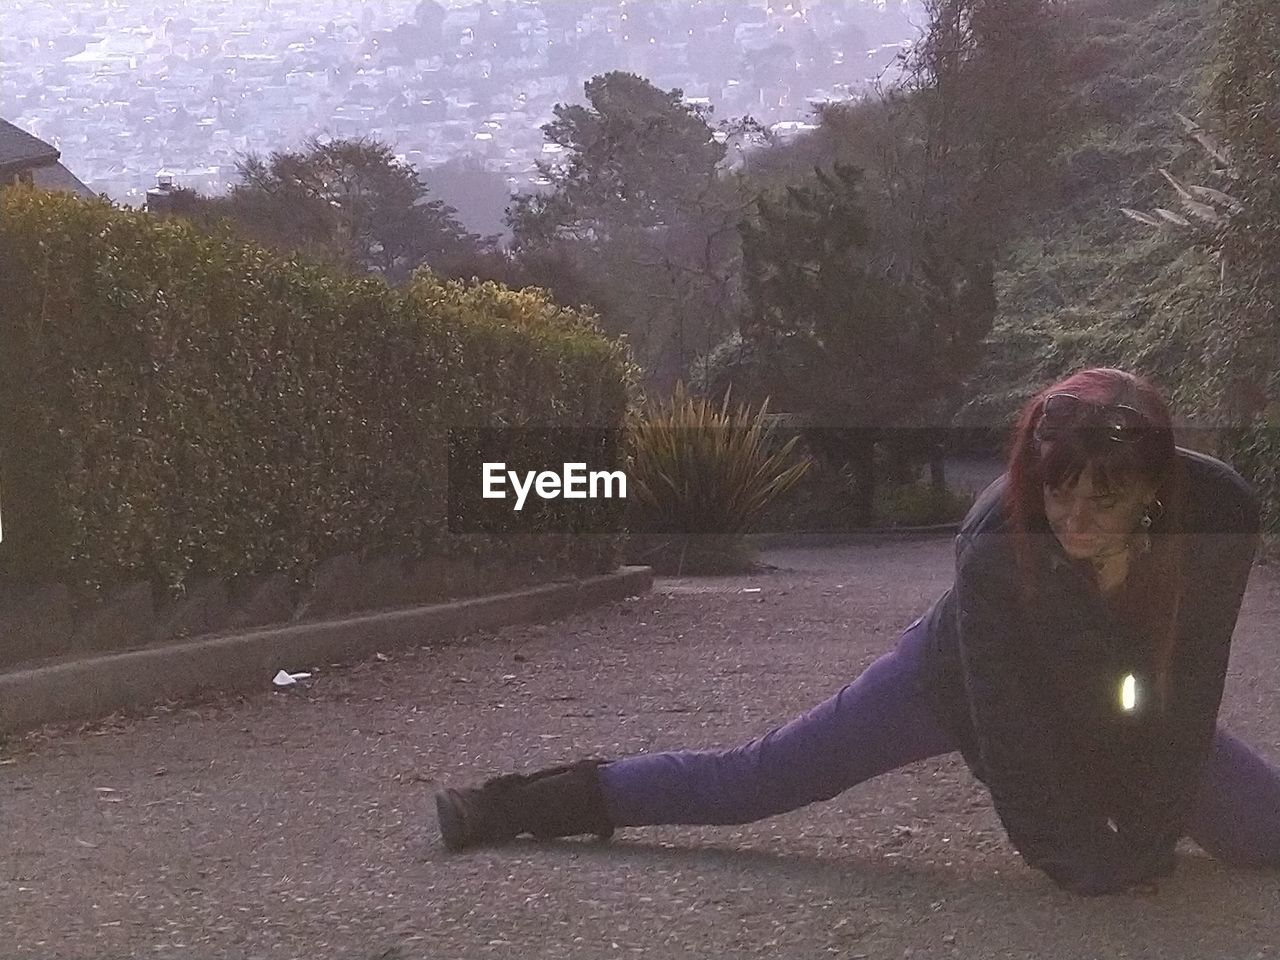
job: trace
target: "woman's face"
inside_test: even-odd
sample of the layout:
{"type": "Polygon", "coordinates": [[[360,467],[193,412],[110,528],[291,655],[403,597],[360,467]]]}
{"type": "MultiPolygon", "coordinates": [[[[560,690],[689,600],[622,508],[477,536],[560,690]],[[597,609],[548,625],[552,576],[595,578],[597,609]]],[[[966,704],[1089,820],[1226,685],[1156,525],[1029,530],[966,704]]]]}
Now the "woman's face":
{"type": "Polygon", "coordinates": [[[1089,464],[1074,484],[1053,488],[1046,484],[1043,490],[1045,511],[1050,527],[1068,555],[1075,559],[1094,559],[1118,552],[1137,529],[1141,518],[1155,493],[1154,487],[1144,483],[1103,494],[1094,486],[1094,468],[1089,464]]]}

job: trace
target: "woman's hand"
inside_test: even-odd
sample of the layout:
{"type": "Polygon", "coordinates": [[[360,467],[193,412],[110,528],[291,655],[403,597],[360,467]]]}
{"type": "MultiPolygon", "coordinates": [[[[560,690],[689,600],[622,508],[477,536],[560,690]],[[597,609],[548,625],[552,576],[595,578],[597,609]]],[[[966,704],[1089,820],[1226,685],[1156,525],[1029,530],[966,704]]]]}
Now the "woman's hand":
{"type": "Polygon", "coordinates": [[[1094,876],[1057,876],[1050,874],[1051,878],[1063,889],[1081,896],[1096,896],[1125,894],[1143,896],[1156,895],[1159,891],[1157,883],[1152,879],[1128,880],[1118,877],[1101,878],[1094,876]]]}
{"type": "Polygon", "coordinates": [[[1093,896],[1127,893],[1141,895],[1152,895],[1158,892],[1157,879],[1171,875],[1174,871],[1175,861],[1172,851],[1154,863],[1139,863],[1125,855],[1124,848],[1117,844],[1109,844],[1100,851],[1095,850],[1066,857],[1054,857],[1036,865],[1063,889],[1084,896],[1093,896]]]}

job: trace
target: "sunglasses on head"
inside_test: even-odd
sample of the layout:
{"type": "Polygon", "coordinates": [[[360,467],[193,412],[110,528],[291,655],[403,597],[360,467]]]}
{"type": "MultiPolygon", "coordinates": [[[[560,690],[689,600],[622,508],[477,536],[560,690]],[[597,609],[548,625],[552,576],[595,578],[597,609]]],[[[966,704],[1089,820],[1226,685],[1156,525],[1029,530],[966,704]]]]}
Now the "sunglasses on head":
{"type": "Polygon", "coordinates": [[[1066,430],[1077,430],[1083,427],[1091,428],[1113,442],[1135,442],[1149,426],[1144,416],[1135,408],[1121,404],[1096,404],[1067,393],[1056,393],[1046,398],[1033,435],[1037,441],[1051,440],[1066,430]]]}

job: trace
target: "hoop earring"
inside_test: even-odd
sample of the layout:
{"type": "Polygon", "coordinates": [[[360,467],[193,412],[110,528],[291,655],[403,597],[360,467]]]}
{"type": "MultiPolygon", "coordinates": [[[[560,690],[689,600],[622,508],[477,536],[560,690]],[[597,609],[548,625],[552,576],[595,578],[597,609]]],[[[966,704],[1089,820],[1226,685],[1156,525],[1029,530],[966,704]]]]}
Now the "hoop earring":
{"type": "MultiPolygon", "coordinates": [[[[1151,507],[1148,508],[1141,520],[1140,525],[1142,529],[1141,539],[1140,552],[1145,554],[1150,552],[1151,548],[1151,540],[1149,531],[1153,524],[1154,520],[1151,507]]],[[[1156,517],[1161,517],[1164,513],[1164,505],[1157,499],[1152,503],[1156,510],[1156,517]]]]}

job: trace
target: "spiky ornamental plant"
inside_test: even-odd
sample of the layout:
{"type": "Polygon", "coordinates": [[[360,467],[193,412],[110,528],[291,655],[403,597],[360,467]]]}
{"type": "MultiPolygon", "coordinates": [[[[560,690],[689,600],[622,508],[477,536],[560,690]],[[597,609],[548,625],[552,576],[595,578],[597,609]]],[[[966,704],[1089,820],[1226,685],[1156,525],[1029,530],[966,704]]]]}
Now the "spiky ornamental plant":
{"type": "MultiPolygon", "coordinates": [[[[1166,207],[1156,207],[1148,212],[1129,207],[1120,207],[1120,212],[1129,218],[1148,226],[1161,229],[1170,228],[1184,232],[1191,241],[1207,249],[1219,265],[1220,277],[1220,291],[1225,291],[1227,282],[1228,256],[1224,249],[1224,241],[1231,218],[1246,211],[1244,203],[1227,191],[1202,184],[1186,184],[1162,167],[1159,172],[1174,190],[1184,213],[1179,213],[1166,207]]],[[[1228,182],[1238,179],[1240,172],[1232,165],[1228,148],[1213,137],[1202,125],[1180,113],[1175,113],[1187,137],[1197,143],[1214,163],[1212,174],[1228,182]]]]}
{"type": "Polygon", "coordinates": [[[1224,0],[1211,92],[1214,131],[1180,113],[1174,114],[1188,139],[1196,143],[1211,162],[1210,175],[1226,188],[1182,182],[1165,168],[1159,171],[1176,193],[1181,213],[1161,206],[1147,212],[1122,206],[1122,214],[1149,227],[1176,231],[1209,254],[1218,265],[1221,310],[1215,320],[1216,335],[1210,345],[1209,367],[1226,373],[1220,391],[1233,420],[1247,420],[1276,396],[1280,359],[1280,316],[1280,188],[1276,174],[1280,159],[1280,12],[1270,0],[1224,0]]]}
{"type": "Polygon", "coordinates": [[[645,551],[645,559],[660,567],[674,566],[677,571],[733,567],[743,563],[743,536],[758,523],[768,506],[796,484],[811,466],[809,458],[793,459],[797,435],[780,443],[768,414],[768,399],[756,411],[741,403],[732,409],[727,392],[718,409],[708,398],[691,397],[679,382],[669,402],[655,406],[636,419],[631,431],[631,463],[628,475],[633,491],[631,525],[645,551]]]}
{"type": "Polygon", "coordinates": [[[1260,386],[1276,398],[1280,326],[1280,161],[1280,9],[1267,0],[1223,0],[1223,21],[1211,94],[1217,123],[1229,153],[1228,164],[1234,179],[1232,191],[1241,203],[1222,231],[1222,247],[1231,304],[1231,319],[1238,325],[1260,386]]]}
{"type": "MultiPolygon", "coordinates": [[[[1232,191],[1242,204],[1222,230],[1225,296],[1218,340],[1219,359],[1232,392],[1234,421],[1243,425],[1232,438],[1229,454],[1234,465],[1257,486],[1263,497],[1264,528],[1273,536],[1280,532],[1280,230],[1280,58],[1280,10],[1272,0],[1222,0],[1222,22],[1211,101],[1235,177],[1232,191]]],[[[1267,552],[1275,554],[1277,544],[1273,538],[1267,552]]]]}
{"type": "Polygon", "coordinates": [[[1149,212],[1121,207],[1125,216],[1149,226],[1175,230],[1208,252],[1219,265],[1219,302],[1212,318],[1212,336],[1206,340],[1202,366],[1210,373],[1202,388],[1201,403],[1226,419],[1226,429],[1219,442],[1218,451],[1257,486],[1264,499],[1264,528],[1280,533],[1280,349],[1280,183],[1275,171],[1280,168],[1280,11],[1272,0],[1223,0],[1219,12],[1220,27],[1210,94],[1214,133],[1180,113],[1175,115],[1186,133],[1212,161],[1212,176],[1229,189],[1180,181],[1166,170],[1160,171],[1177,195],[1182,214],[1161,207],[1149,212]]]}

